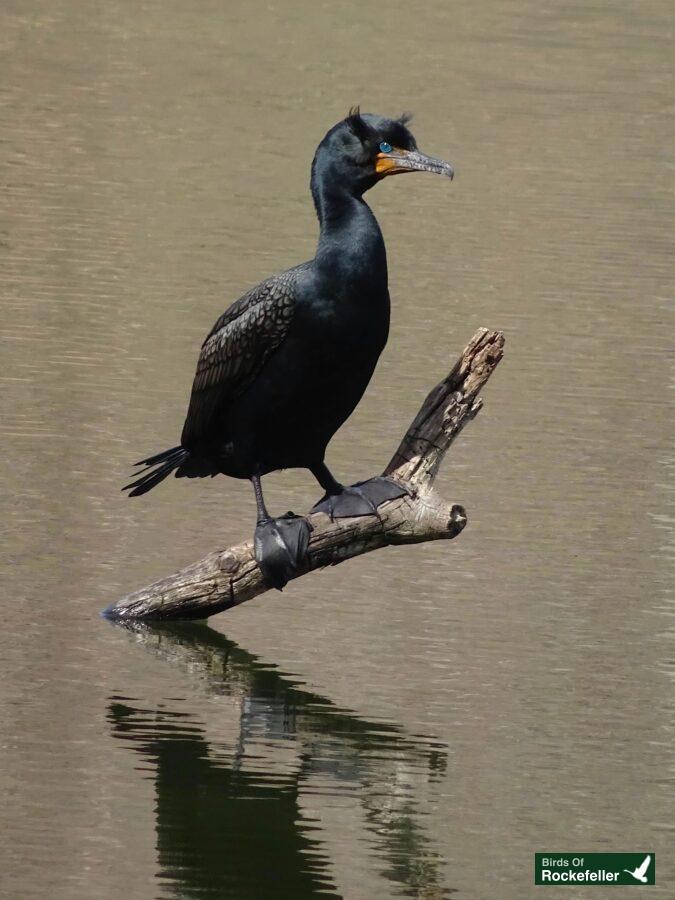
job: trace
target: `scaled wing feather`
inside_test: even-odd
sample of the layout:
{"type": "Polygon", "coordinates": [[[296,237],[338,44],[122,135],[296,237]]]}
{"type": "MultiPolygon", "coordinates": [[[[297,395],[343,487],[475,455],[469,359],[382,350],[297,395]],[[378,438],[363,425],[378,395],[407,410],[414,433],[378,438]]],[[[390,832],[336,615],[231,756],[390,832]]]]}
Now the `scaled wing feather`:
{"type": "Polygon", "coordinates": [[[266,280],[238,300],[220,317],[203,343],[193,384],[190,402],[182,437],[182,446],[189,447],[207,432],[213,416],[223,411],[255,378],[270,356],[284,340],[293,317],[295,275],[296,269],[266,280]]]}

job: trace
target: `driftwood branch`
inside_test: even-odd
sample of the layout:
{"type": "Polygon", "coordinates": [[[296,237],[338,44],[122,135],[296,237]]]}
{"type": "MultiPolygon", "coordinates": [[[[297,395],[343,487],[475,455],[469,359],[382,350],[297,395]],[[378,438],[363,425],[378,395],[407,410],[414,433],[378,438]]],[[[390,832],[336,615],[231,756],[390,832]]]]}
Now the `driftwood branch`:
{"type": "MultiPolygon", "coordinates": [[[[379,515],[331,521],[324,512],[307,515],[312,531],[306,563],[296,577],[385,546],[455,538],[467,524],[463,506],[446,502],[435,491],[433,485],[444,456],[453,440],[482,407],[478,394],[503,356],[504,337],[501,332],[480,329],[474,336],[447,377],[431,391],[383,474],[400,482],[408,488],[409,495],[386,502],[378,510],[379,515]]],[[[269,589],[255,560],[252,540],[227,549],[213,552],[200,561],[112,604],[104,611],[104,615],[116,619],[176,620],[203,619],[254,598],[269,589]]]]}

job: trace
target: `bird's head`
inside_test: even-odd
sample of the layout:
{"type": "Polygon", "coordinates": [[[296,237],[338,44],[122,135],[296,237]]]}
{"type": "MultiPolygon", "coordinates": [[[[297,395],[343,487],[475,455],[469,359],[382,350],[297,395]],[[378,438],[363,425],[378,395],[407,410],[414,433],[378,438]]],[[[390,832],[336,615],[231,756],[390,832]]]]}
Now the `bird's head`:
{"type": "Polygon", "coordinates": [[[406,114],[395,120],[372,114],[362,114],[357,107],[351,110],[348,116],[329,131],[317,149],[312,168],[312,188],[319,181],[348,190],[352,194],[359,196],[387,176],[413,172],[430,172],[453,178],[454,172],[452,166],[445,161],[428,156],[418,150],[416,141],[408,127],[410,116],[406,114]]]}

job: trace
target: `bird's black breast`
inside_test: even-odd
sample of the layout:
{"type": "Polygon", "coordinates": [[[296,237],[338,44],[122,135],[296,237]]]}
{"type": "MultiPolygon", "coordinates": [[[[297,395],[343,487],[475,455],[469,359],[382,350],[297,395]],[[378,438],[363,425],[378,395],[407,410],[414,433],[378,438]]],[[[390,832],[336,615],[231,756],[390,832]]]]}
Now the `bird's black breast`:
{"type": "Polygon", "coordinates": [[[365,391],[387,338],[389,323],[389,298],[385,284],[380,291],[366,290],[359,286],[329,284],[311,267],[300,274],[295,286],[294,313],[286,338],[269,360],[254,383],[233,406],[232,417],[244,455],[258,459],[263,470],[307,465],[322,460],[328,441],[353,411],[365,391]]]}
{"type": "Polygon", "coordinates": [[[389,299],[385,284],[378,292],[370,285],[342,283],[329,279],[312,262],[285,273],[283,282],[264,289],[276,298],[262,306],[242,297],[243,310],[233,319],[229,310],[204,344],[201,356],[208,360],[208,377],[198,372],[190,406],[203,410],[198,432],[193,432],[197,451],[218,457],[218,468],[228,474],[242,477],[286,467],[304,466],[323,459],[326,445],[358,403],[368,383],[387,338],[389,319],[389,299]],[[228,360],[227,352],[237,358],[228,360]],[[278,329],[284,334],[278,341],[278,329]]]}

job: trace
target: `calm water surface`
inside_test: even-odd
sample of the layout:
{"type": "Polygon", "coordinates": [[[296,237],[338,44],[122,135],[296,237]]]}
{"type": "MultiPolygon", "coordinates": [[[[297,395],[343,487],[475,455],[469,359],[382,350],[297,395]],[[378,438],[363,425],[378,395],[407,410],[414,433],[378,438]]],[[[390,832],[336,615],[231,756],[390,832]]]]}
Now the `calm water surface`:
{"type": "MultiPolygon", "coordinates": [[[[672,6],[665,2],[447,2],[370,4],[174,2],[5,1],[0,29],[2,201],[0,232],[3,576],[0,894],[7,898],[331,897],[530,898],[534,851],[656,850],[658,897],[670,896],[675,884],[675,761],[673,699],[672,515],[666,501],[673,463],[668,387],[672,380],[673,101],[672,6]],[[506,331],[507,355],[485,391],[486,408],[453,447],[439,487],[469,510],[469,528],[452,544],[396,548],[308,578],[200,626],[126,630],[99,620],[98,609],[123,594],[250,533],[255,509],[246,483],[172,481],[135,503],[119,493],[133,460],[176,443],[200,341],[221,310],[260,278],[312,255],[317,231],[307,189],[310,158],[322,134],[357,101],[367,110],[393,114],[411,108],[419,146],[456,164],[455,183],[424,177],[387,181],[369,195],[388,241],[393,305],[392,337],[365,400],[331,446],[329,461],[344,480],[381,470],[423,398],[479,325],[506,331]]],[[[269,503],[277,511],[306,509],[318,493],[306,472],[270,476],[269,503]]]]}

